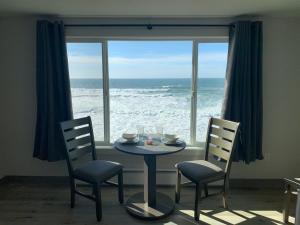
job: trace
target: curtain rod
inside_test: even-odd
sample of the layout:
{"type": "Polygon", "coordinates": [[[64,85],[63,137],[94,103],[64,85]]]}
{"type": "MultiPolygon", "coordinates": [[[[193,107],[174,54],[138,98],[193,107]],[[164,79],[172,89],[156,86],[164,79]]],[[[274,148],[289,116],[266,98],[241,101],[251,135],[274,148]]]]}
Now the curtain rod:
{"type": "Polygon", "coordinates": [[[235,26],[232,24],[66,24],[63,26],[68,27],[144,27],[150,30],[155,27],[228,27],[235,26]]]}

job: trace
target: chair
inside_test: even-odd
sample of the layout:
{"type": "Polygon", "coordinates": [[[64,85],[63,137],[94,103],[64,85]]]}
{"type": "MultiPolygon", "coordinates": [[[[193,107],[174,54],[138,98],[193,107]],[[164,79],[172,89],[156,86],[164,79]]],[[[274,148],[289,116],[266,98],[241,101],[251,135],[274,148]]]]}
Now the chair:
{"type": "Polygon", "coordinates": [[[91,119],[90,117],[85,117],[83,118],[66,121],[60,123],[61,130],[65,145],[67,163],[70,181],[71,201],[71,208],[73,208],[75,204],[75,194],[85,197],[96,202],[96,212],[97,220],[100,221],[102,217],[101,194],[101,184],[105,183],[119,187],[118,188],[119,202],[123,204],[123,168],[121,164],[114,162],[102,160],[97,160],[94,138],[91,119]],[[83,193],[76,189],[75,180],[83,181],[92,185],[94,193],[90,194],[83,193]],[[78,163],[81,165],[75,166],[75,161],[88,154],[91,154],[92,160],[85,163],[78,163]],[[108,181],[111,177],[118,175],[118,184],[108,181]]]}
{"type": "Polygon", "coordinates": [[[227,200],[230,170],[232,159],[232,153],[234,148],[239,127],[239,123],[216,118],[212,118],[209,120],[205,150],[205,159],[203,160],[186,161],[178,163],[174,166],[177,168],[177,179],[175,195],[175,202],[179,204],[181,185],[193,183],[196,185],[194,212],[194,220],[199,221],[200,212],[199,207],[199,203],[201,196],[201,190],[204,189],[206,198],[208,194],[207,184],[213,182],[220,180],[223,180],[223,185],[222,189],[223,197],[223,202],[224,208],[228,208],[227,200]],[[214,157],[213,158],[226,162],[225,168],[224,170],[218,166],[210,162],[209,161],[211,153],[214,157]],[[181,184],[181,174],[190,180],[188,183],[181,184]]]}

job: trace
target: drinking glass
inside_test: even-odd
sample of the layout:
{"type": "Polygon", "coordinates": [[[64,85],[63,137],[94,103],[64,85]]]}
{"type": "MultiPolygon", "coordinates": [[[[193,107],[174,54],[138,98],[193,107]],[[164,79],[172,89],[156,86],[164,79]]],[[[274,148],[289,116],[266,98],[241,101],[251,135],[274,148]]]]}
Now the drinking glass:
{"type": "Polygon", "coordinates": [[[147,127],[145,133],[146,139],[151,140],[152,140],[154,132],[154,131],[153,127],[147,127]]]}
{"type": "Polygon", "coordinates": [[[156,127],[156,131],[159,141],[162,141],[163,137],[163,127],[161,126],[156,126],[155,129],[156,127]]]}
{"type": "Polygon", "coordinates": [[[138,138],[140,141],[143,140],[144,136],[144,126],[140,125],[138,125],[137,128],[137,132],[138,138]]]}

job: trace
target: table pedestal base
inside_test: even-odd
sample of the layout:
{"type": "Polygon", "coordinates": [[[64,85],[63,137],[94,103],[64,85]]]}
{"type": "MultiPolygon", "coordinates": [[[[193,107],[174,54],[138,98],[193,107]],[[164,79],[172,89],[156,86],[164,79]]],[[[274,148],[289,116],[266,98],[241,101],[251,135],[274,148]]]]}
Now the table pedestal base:
{"type": "Polygon", "coordinates": [[[128,212],[132,215],[141,219],[150,220],[161,219],[159,218],[165,217],[172,213],[174,209],[174,204],[173,200],[166,195],[161,193],[157,193],[156,196],[156,202],[155,206],[148,206],[148,204],[144,202],[144,194],[145,193],[141,192],[134,195],[129,198],[126,204],[126,208],[128,212]]]}

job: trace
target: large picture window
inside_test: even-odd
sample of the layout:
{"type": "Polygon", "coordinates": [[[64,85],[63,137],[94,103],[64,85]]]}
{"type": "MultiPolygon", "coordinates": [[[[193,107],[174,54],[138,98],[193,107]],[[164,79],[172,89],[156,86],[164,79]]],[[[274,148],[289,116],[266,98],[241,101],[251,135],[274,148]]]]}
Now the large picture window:
{"type": "Polygon", "coordinates": [[[91,42],[69,42],[67,46],[74,118],[90,115],[92,119],[96,141],[105,145],[112,143],[126,131],[134,131],[140,125],[150,132],[155,131],[155,127],[162,127],[165,133],[176,133],[190,145],[197,145],[205,141],[207,125],[209,117],[220,117],[222,103],[224,96],[224,85],[228,44],[219,42],[203,42],[195,40],[100,40],[91,42]]]}

